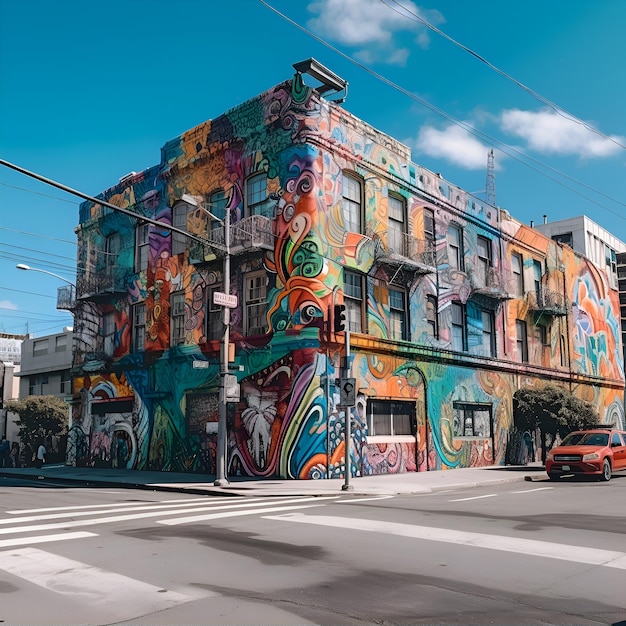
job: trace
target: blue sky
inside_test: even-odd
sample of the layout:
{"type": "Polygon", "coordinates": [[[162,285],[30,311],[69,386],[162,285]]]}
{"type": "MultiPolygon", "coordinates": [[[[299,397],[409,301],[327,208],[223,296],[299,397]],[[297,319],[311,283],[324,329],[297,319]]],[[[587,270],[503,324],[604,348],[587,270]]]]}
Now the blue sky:
{"type": "MultiPolygon", "coordinates": [[[[586,214],[625,242],[626,90],[622,65],[626,55],[626,2],[619,0],[434,1],[418,3],[405,0],[181,0],[57,0],[0,0],[0,158],[94,196],[108,188],[124,175],[159,163],[160,148],[170,139],[292,76],[292,64],[313,56],[350,83],[345,107],[358,117],[411,146],[413,161],[484,198],[488,150],[495,150],[497,203],[526,224],[586,214]]],[[[49,334],[72,324],[71,314],[56,310],[56,289],[64,282],[43,273],[18,271],[14,265],[22,262],[74,281],[75,240],[79,199],[0,166],[0,332],[49,334]]]]}

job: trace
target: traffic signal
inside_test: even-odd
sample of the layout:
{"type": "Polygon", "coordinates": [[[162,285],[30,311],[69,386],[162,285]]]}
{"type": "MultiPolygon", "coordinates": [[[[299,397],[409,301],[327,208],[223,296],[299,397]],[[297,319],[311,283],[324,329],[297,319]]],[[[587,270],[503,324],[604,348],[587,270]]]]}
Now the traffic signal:
{"type": "Polygon", "coordinates": [[[345,310],[346,308],[344,304],[334,304],[334,332],[341,332],[345,330],[346,319],[345,310]]]}

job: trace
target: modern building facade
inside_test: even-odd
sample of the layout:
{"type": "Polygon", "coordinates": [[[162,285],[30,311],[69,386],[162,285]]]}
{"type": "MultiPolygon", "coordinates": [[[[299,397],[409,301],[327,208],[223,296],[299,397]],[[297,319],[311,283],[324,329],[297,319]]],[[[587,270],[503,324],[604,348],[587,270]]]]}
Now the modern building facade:
{"type": "Polygon", "coordinates": [[[226,464],[228,474],[303,479],[342,476],[346,470],[344,428],[347,413],[352,426],[350,472],[361,475],[475,466],[504,463],[516,389],[557,383],[598,407],[602,420],[624,424],[624,376],[618,297],[605,272],[582,256],[411,161],[409,148],[360,120],[324,97],[329,85],[313,88],[306,85],[301,64],[293,78],[164,144],[159,165],[139,173],[131,173],[99,197],[123,212],[95,202],[82,203],[77,231],[81,272],[77,276],[72,422],[68,444],[68,462],[166,470],[215,472],[223,311],[221,302],[229,302],[230,365],[228,394],[226,464]],[[225,253],[231,279],[224,285],[225,253]]]}

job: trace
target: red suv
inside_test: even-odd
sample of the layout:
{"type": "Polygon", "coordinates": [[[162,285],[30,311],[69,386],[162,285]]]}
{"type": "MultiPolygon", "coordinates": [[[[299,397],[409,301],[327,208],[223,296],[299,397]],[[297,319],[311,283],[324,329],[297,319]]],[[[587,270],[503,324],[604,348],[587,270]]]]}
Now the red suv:
{"type": "Polygon", "coordinates": [[[590,475],[598,475],[602,481],[609,481],[614,471],[626,470],[626,432],[609,428],[597,428],[572,432],[565,437],[559,446],[553,448],[548,454],[546,460],[546,471],[551,480],[556,480],[561,476],[567,474],[590,475]]]}

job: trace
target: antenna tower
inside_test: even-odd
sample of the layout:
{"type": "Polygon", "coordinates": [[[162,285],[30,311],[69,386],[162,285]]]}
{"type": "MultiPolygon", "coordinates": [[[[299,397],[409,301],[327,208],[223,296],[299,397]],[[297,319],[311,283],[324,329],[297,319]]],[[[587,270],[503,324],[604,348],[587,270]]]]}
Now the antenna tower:
{"type": "Polygon", "coordinates": [[[486,182],[486,199],[487,203],[493,206],[496,206],[496,195],[495,176],[494,153],[492,148],[488,154],[488,158],[486,182]]]}

